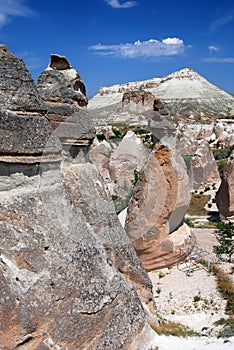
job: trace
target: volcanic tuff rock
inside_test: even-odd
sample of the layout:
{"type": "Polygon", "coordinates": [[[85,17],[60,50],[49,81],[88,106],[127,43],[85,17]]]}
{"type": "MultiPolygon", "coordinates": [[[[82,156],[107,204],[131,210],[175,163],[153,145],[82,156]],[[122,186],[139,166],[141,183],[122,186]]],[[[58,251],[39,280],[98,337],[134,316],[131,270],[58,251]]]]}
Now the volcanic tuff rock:
{"type": "MultiPolygon", "coordinates": [[[[0,260],[1,302],[1,314],[0,319],[2,332],[0,336],[1,349],[33,349],[46,349],[64,347],[68,349],[109,349],[113,348],[127,349],[130,344],[145,326],[145,312],[132,284],[128,283],[110,259],[102,242],[89,224],[79,208],[73,203],[71,198],[64,190],[63,186],[57,182],[51,183],[51,178],[55,179],[55,173],[44,173],[43,186],[30,191],[26,189],[20,193],[13,191],[6,196],[1,195],[0,200],[1,209],[0,218],[1,255],[0,260]]],[[[117,262],[124,267],[128,265],[121,256],[121,249],[116,258],[117,262]]]]}
{"type": "Polygon", "coordinates": [[[180,152],[184,155],[188,154],[192,154],[196,151],[197,143],[198,142],[205,140],[209,143],[211,147],[219,144],[223,147],[229,147],[234,145],[234,124],[232,119],[222,119],[215,122],[209,124],[189,123],[180,123],[177,127],[177,140],[178,138],[177,146],[180,152]]]}
{"type": "Polygon", "coordinates": [[[1,109],[0,114],[0,161],[8,163],[34,163],[42,161],[47,161],[58,160],[59,153],[61,152],[61,146],[57,139],[53,137],[52,130],[48,121],[45,116],[46,108],[37,91],[33,81],[23,61],[12,54],[5,45],[0,45],[0,105],[1,109]]]}
{"type": "Polygon", "coordinates": [[[63,144],[74,145],[86,145],[91,143],[95,134],[92,121],[84,110],[88,103],[85,86],[80,76],[76,70],[72,68],[66,58],[63,56],[52,54],[50,64],[41,74],[38,79],[37,89],[48,110],[48,114],[52,127],[56,128],[56,132],[63,144]]]}
{"type": "Polygon", "coordinates": [[[28,112],[45,113],[46,112],[46,108],[37,91],[34,83],[32,78],[25,65],[22,59],[16,57],[10,52],[6,46],[1,44],[0,47],[0,104],[2,108],[20,113],[21,112],[24,114],[28,112]]]}
{"type": "Polygon", "coordinates": [[[132,188],[138,177],[139,172],[145,164],[149,156],[149,153],[143,144],[140,138],[137,137],[134,132],[128,131],[116,149],[111,155],[109,163],[109,168],[110,176],[114,184],[113,189],[113,194],[118,197],[115,200],[117,212],[119,212],[127,206],[132,194],[132,188]]]}
{"type": "Polygon", "coordinates": [[[209,82],[204,78],[190,68],[186,68],[164,77],[158,78],[154,78],[149,80],[133,82],[100,88],[99,92],[89,102],[88,108],[100,115],[104,115],[104,111],[113,112],[118,104],[121,100],[124,92],[136,90],[143,90],[151,92],[158,98],[164,102],[172,115],[186,116],[206,118],[229,115],[229,116],[233,115],[234,109],[234,97],[209,82]]]}
{"type": "Polygon", "coordinates": [[[220,177],[217,165],[212,151],[207,141],[206,140],[197,143],[197,147],[191,159],[191,172],[192,188],[195,189],[204,188],[210,184],[216,184],[220,182],[220,177]]]}
{"type": "Polygon", "coordinates": [[[155,101],[155,97],[152,93],[144,91],[145,90],[138,90],[134,91],[129,91],[124,93],[123,96],[121,104],[121,111],[124,112],[136,112],[140,113],[145,112],[148,110],[152,110],[154,106],[155,101]]]}
{"type": "Polygon", "coordinates": [[[132,194],[132,190],[134,185],[137,180],[139,171],[140,171],[146,162],[149,156],[149,152],[144,145],[140,137],[137,137],[133,131],[128,131],[126,135],[122,139],[117,146],[110,141],[96,142],[91,149],[89,155],[91,160],[99,170],[111,194],[115,204],[116,212],[118,213],[123,210],[127,206],[132,194]]]}
{"type": "MultiPolygon", "coordinates": [[[[59,159],[55,162],[41,154],[44,140],[43,132],[51,133],[50,125],[39,112],[27,113],[27,119],[24,119],[24,105],[19,107],[23,114],[1,110],[0,115],[8,118],[4,125],[9,125],[11,133],[1,133],[2,145],[7,145],[7,152],[19,149],[23,154],[24,158],[28,157],[25,141],[33,142],[33,135],[25,135],[20,139],[20,133],[31,132],[30,124],[34,133],[36,153],[43,157],[41,163],[30,164],[20,163],[21,152],[14,160],[14,164],[0,160],[0,238],[1,242],[0,259],[0,283],[1,287],[0,312],[0,348],[4,350],[22,349],[27,350],[66,349],[70,350],[93,349],[148,349],[155,345],[154,335],[146,322],[146,312],[138,296],[152,307],[151,282],[143,269],[129,240],[118,222],[114,207],[94,166],[90,164],[65,164],[61,171],[59,159]],[[40,118],[45,122],[41,123],[36,119],[36,126],[33,118],[40,118]],[[9,134],[13,142],[9,144],[9,134]],[[41,138],[36,138],[37,133],[41,138]]],[[[7,50],[0,55],[8,55],[8,61],[17,62],[7,50]]],[[[67,62],[63,60],[60,66],[67,67],[67,62]]],[[[11,97],[11,78],[8,82],[11,97]]],[[[20,81],[24,72],[20,71],[20,81]]],[[[52,134],[56,141],[56,133],[52,134]]],[[[15,157],[12,151],[11,156],[15,157]]]]}
{"type": "Polygon", "coordinates": [[[134,285],[140,297],[149,307],[152,303],[152,286],[148,276],[145,272],[128,237],[122,227],[115,212],[113,202],[97,169],[93,164],[74,164],[72,165],[65,165],[62,170],[64,184],[75,205],[81,210],[86,220],[91,226],[99,240],[105,248],[110,259],[116,267],[125,277],[129,281],[134,285]]]}
{"type": "Polygon", "coordinates": [[[221,216],[225,218],[227,218],[234,217],[234,151],[233,151],[226,164],[223,171],[223,175],[221,184],[216,197],[216,203],[219,210],[221,216]]]}
{"type": "Polygon", "coordinates": [[[170,148],[157,143],[147,163],[140,174],[139,179],[134,188],[132,200],[129,205],[125,228],[144,266],[147,271],[171,265],[173,263],[185,257],[176,250],[183,247],[188,232],[184,233],[182,245],[175,244],[170,234],[180,227],[182,223],[190,201],[190,191],[189,180],[184,162],[174,148],[170,148]]]}

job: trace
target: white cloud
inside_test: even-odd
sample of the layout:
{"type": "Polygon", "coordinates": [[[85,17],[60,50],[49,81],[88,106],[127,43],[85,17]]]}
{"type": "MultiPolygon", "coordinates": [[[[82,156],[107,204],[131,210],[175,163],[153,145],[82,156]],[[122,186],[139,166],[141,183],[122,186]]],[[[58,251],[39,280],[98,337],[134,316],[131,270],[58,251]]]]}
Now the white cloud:
{"type": "Polygon", "coordinates": [[[217,57],[211,57],[207,58],[204,58],[203,61],[210,62],[226,63],[234,63],[234,58],[232,57],[221,58],[217,57]]]}
{"type": "Polygon", "coordinates": [[[212,45],[211,44],[208,48],[210,52],[211,53],[219,51],[219,48],[216,46],[212,45]]]}
{"type": "Polygon", "coordinates": [[[110,55],[119,57],[124,58],[147,57],[156,57],[165,56],[180,55],[185,51],[186,47],[184,44],[183,40],[176,38],[166,38],[161,41],[153,39],[146,41],[139,41],[139,40],[134,43],[128,43],[116,45],[104,45],[100,44],[91,46],[90,49],[101,55],[110,55]]]}
{"type": "Polygon", "coordinates": [[[106,3],[112,7],[113,8],[130,8],[136,6],[137,6],[137,2],[135,1],[125,1],[125,2],[121,4],[119,0],[106,0],[106,3]]]}
{"type": "Polygon", "coordinates": [[[0,28],[1,28],[7,24],[12,17],[27,17],[32,16],[33,12],[29,7],[24,4],[26,0],[0,0],[0,28]]]}
{"type": "Polygon", "coordinates": [[[220,18],[214,21],[210,26],[210,31],[214,32],[215,31],[219,29],[221,27],[234,20],[234,15],[233,11],[227,15],[220,18]]]}

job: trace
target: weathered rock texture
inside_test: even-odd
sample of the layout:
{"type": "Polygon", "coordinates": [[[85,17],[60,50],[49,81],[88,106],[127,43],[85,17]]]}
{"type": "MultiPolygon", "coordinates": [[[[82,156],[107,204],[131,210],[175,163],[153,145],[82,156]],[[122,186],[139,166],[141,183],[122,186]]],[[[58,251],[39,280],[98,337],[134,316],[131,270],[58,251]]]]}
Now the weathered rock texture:
{"type": "Polygon", "coordinates": [[[37,91],[33,81],[29,73],[22,60],[16,57],[8,50],[6,46],[0,45],[0,103],[1,107],[0,116],[0,161],[10,163],[36,163],[42,160],[47,161],[57,160],[61,149],[60,143],[53,137],[52,130],[48,121],[45,116],[46,108],[37,91]]]}
{"type": "Polygon", "coordinates": [[[52,54],[50,64],[41,74],[38,79],[38,83],[37,88],[43,101],[44,101],[47,109],[50,122],[63,144],[74,145],[86,145],[91,143],[95,134],[92,121],[84,110],[88,103],[85,86],[80,76],[76,70],[72,68],[66,58],[63,56],[52,54]]]}
{"type": "MultiPolygon", "coordinates": [[[[51,179],[56,179],[56,174],[49,172],[44,174],[43,187],[39,186],[32,191],[25,190],[20,192],[13,190],[5,196],[0,196],[0,227],[1,251],[0,264],[1,298],[1,312],[0,321],[1,325],[0,342],[2,349],[37,349],[63,348],[72,349],[109,349],[114,348],[127,349],[135,338],[145,326],[145,312],[132,284],[128,284],[108,255],[104,245],[85,218],[81,210],[77,207],[61,185],[51,179]]],[[[115,258],[119,264],[128,269],[128,262],[120,256],[121,250],[115,258]]],[[[115,247],[111,247],[114,253],[115,247]]]]}
{"type": "Polygon", "coordinates": [[[153,111],[150,112],[147,117],[148,117],[148,126],[152,133],[154,137],[155,141],[159,142],[159,141],[163,144],[170,144],[171,146],[175,146],[176,144],[176,128],[172,121],[171,117],[169,113],[162,102],[161,103],[160,99],[155,99],[154,102],[153,111]]]}
{"type": "MultiPolygon", "coordinates": [[[[33,164],[27,164],[12,153],[14,164],[0,160],[0,239],[1,243],[0,256],[0,348],[4,350],[37,350],[62,349],[66,350],[123,349],[150,349],[155,343],[153,334],[146,322],[146,313],[140,298],[152,308],[152,285],[137,256],[125,232],[121,227],[116,216],[113,204],[108,195],[95,167],[90,164],[64,164],[63,171],[60,170],[60,162],[49,159],[33,164]]],[[[2,133],[2,143],[9,154],[11,145],[28,157],[31,142],[41,156],[44,141],[43,132],[48,129],[51,133],[50,125],[36,120],[36,128],[33,118],[37,117],[39,112],[34,116],[29,115],[27,120],[15,113],[3,110],[0,115],[16,117],[17,124],[11,120],[5,123],[11,127],[11,144],[8,139],[9,132],[2,133]],[[22,133],[32,130],[39,135],[34,146],[31,134],[20,138],[18,129],[22,129],[22,133]],[[29,140],[28,149],[23,143],[29,140]]],[[[61,60],[60,67],[67,67],[67,61],[61,60]]]]}
{"type": "Polygon", "coordinates": [[[115,200],[117,211],[118,213],[122,210],[127,206],[132,194],[132,190],[134,184],[138,178],[138,174],[145,164],[149,157],[149,153],[143,144],[140,138],[137,137],[134,132],[130,131],[129,130],[116,149],[111,155],[109,163],[109,168],[110,176],[114,184],[113,189],[113,194],[118,197],[115,200]]]}
{"type": "Polygon", "coordinates": [[[193,189],[203,188],[210,184],[216,184],[220,182],[220,177],[216,162],[213,155],[212,151],[209,145],[206,141],[201,141],[203,142],[198,142],[197,147],[191,159],[191,175],[192,185],[193,189]]]}
{"type": "Polygon", "coordinates": [[[214,125],[202,125],[194,124],[196,125],[179,126],[178,133],[177,149],[183,156],[187,163],[189,173],[191,179],[192,189],[203,189],[211,184],[218,184],[220,181],[220,177],[217,165],[211,147],[213,143],[214,145],[217,141],[214,125]]]}
{"type": "Polygon", "coordinates": [[[147,92],[143,90],[137,90],[133,91],[124,92],[121,104],[121,110],[124,112],[136,112],[140,113],[148,111],[153,109],[155,101],[155,97],[151,92],[147,92]]]}
{"type": "Polygon", "coordinates": [[[74,164],[72,165],[65,165],[62,170],[64,183],[67,191],[72,198],[75,204],[82,212],[87,221],[91,226],[97,236],[99,241],[103,244],[112,262],[125,277],[129,281],[134,285],[139,295],[144,302],[150,306],[152,303],[152,285],[135,252],[130,240],[123,229],[119,221],[114,208],[113,202],[101,177],[96,168],[93,164],[74,164]]]}
{"type": "Polygon", "coordinates": [[[223,175],[221,184],[216,197],[216,203],[219,210],[221,216],[225,218],[234,217],[234,151],[233,151],[226,164],[223,171],[223,175]]]}
{"type": "Polygon", "coordinates": [[[114,143],[105,141],[95,143],[90,151],[90,159],[95,164],[103,178],[110,192],[113,197],[117,213],[121,212],[125,208],[126,208],[132,195],[132,192],[134,185],[138,178],[139,171],[142,169],[149,157],[149,152],[144,145],[140,137],[137,137],[133,131],[128,131],[126,134],[116,147],[114,143]]]}
{"type": "MultiPolygon", "coordinates": [[[[134,189],[133,198],[129,205],[125,228],[146,270],[148,271],[170,265],[171,263],[184,258],[183,254],[177,251],[182,245],[176,245],[169,235],[181,226],[190,201],[190,194],[189,181],[183,159],[178,154],[174,148],[170,149],[163,145],[158,144],[155,147],[148,162],[140,174],[140,177],[134,189]]],[[[184,236],[183,244],[185,245],[187,232],[184,236]]]]}
{"type": "Polygon", "coordinates": [[[23,60],[14,56],[8,49],[5,45],[0,45],[0,101],[1,109],[4,108],[12,111],[23,112],[31,112],[42,113],[46,112],[46,108],[39,95],[36,89],[35,85],[31,76],[24,64],[23,60]]]}

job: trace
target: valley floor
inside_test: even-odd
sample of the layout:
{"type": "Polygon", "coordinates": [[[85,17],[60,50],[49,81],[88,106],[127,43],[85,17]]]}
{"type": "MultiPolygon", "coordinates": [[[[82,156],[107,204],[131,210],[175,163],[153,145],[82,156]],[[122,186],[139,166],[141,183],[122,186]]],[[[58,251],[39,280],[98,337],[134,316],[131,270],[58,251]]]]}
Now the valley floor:
{"type": "MultiPolygon", "coordinates": [[[[163,318],[169,321],[178,322],[205,336],[201,338],[190,338],[184,339],[173,337],[159,336],[159,350],[165,350],[170,349],[173,343],[173,350],[180,349],[203,349],[216,350],[229,349],[233,348],[234,337],[227,339],[230,341],[224,344],[224,339],[217,339],[216,336],[223,326],[215,326],[214,323],[222,318],[227,318],[225,311],[226,302],[217,289],[216,279],[214,275],[201,266],[188,262],[176,266],[149,273],[151,279],[153,284],[154,294],[158,314],[163,318]]],[[[208,260],[210,256],[211,262],[216,260],[216,256],[212,253],[213,247],[217,242],[214,233],[214,229],[200,229],[194,228],[192,231],[196,238],[198,247],[206,251],[204,258],[208,260]]],[[[226,270],[230,269],[231,264],[226,263],[221,267],[226,270]]]]}

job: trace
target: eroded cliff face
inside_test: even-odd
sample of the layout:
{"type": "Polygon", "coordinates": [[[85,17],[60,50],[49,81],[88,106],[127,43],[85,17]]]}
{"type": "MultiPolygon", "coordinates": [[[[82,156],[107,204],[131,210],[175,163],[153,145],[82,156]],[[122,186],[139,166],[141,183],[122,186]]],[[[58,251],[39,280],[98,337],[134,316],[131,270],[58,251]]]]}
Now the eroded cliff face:
{"type": "MultiPolygon", "coordinates": [[[[69,350],[86,349],[149,349],[155,342],[155,336],[147,325],[146,314],[142,301],[152,308],[152,285],[137,256],[125,232],[119,223],[112,202],[96,168],[90,164],[79,164],[79,158],[70,163],[68,158],[61,163],[61,146],[56,131],[52,132],[51,125],[43,115],[41,107],[43,103],[38,95],[39,104],[34,106],[34,112],[28,111],[27,107],[20,106],[18,110],[7,102],[0,114],[2,118],[1,131],[0,184],[0,232],[1,246],[0,255],[1,315],[0,348],[4,350],[22,349],[27,350],[65,349],[69,350]]],[[[18,60],[7,50],[0,55],[8,55],[8,66],[17,65],[18,60]]],[[[28,73],[22,65],[15,79],[23,80],[28,73]]],[[[66,60],[62,60],[60,68],[67,68],[68,64],[66,60]]],[[[72,139],[70,146],[74,146],[76,139],[72,139]]],[[[7,83],[11,87],[11,79],[7,83]]]]}
{"type": "MultiPolygon", "coordinates": [[[[41,181],[46,184],[31,191],[27,189],[19,191],[13,190],[5,195],[1,196],[1,245],[2,249],[0,259],[1,281],[1,300],[3,311],[1,315],[1,322],[2,332],[0,338],[0,344],[3,349],[14,349],[22,345],[24,349],[49,349],[51,343],[54,347],[72,349],[99,349],[118,348],[120,342],[122,349],[126,349],[134,338],[134,334],[138,334],[145,327],[145,313],[140,300],[132,284],[128,283],[108,255],[103,243],[87,221],[82,212],[74,203],[61,184],[51,182],[51,178],[55,179],[55,174],[48,172],[41,181]]],[[[126,256],[122,263],[129,270],[126,256]]],[[[126,249],[126,245],[121,242],[118,249],[126,249]]],[[[115,252],[115,248],[110,243],[110,248],[115,252]]]]}

